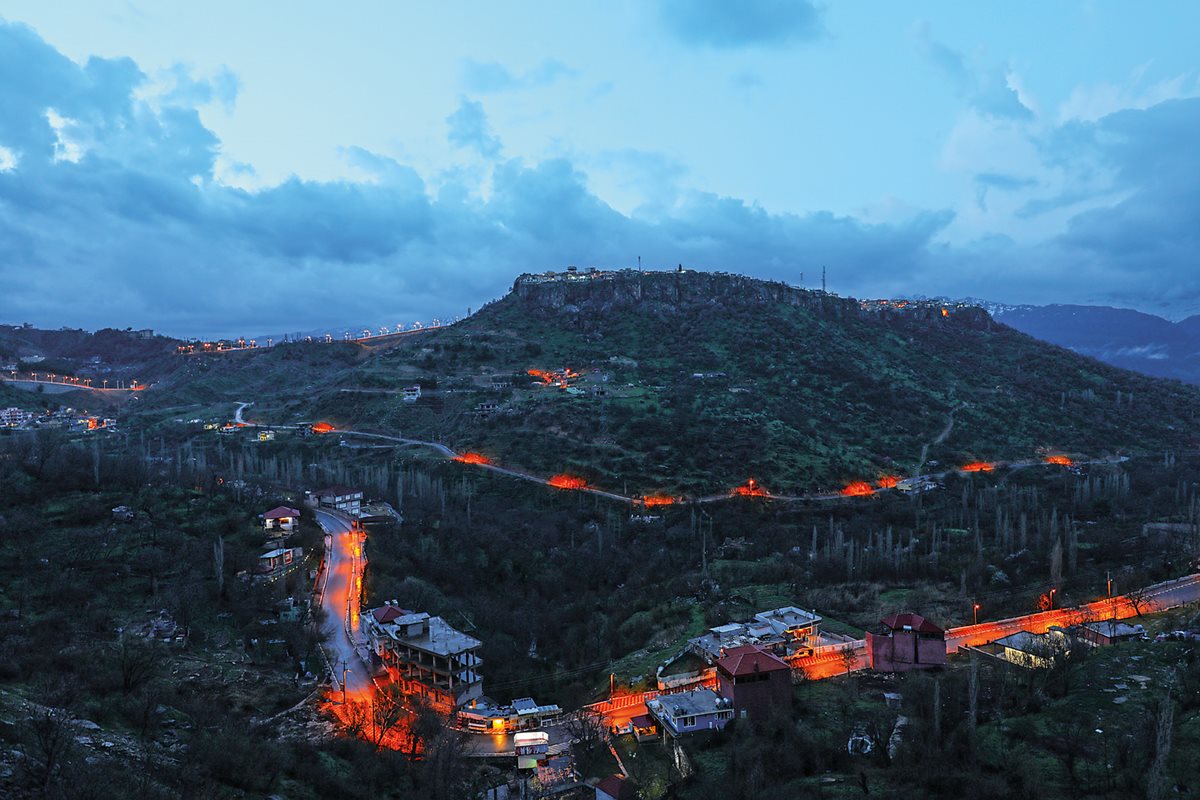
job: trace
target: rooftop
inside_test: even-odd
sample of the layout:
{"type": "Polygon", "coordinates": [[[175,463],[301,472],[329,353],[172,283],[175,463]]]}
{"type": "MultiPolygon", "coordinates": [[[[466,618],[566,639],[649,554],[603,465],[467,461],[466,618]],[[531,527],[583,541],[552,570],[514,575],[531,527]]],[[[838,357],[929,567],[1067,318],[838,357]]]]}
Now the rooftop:
{"type": "Polygon", "coordinates": [[[268,520],[295,517],[301,516],[299,510],[284,506],[280,506],[269,511],[264,514],[264,518],[268,520]]]}
{"type": "Polygon", "coordinates": [[[1017,633],[995,640],[994,644],[1034,655],[1045,655],[1054,645],[1061,636],[1056,636],[1054,631],[1046,633],[1036,633],[1028,631],[1018,631],[1017,633]]]}
{"type": "Polygon", "coordinates": [[[883,619],[880,624],[886,630],[882,632],[906,630],[935,635],[944,635],[944,630],[920,615],[908,612],[891,615],[883,619]]]}
{"type": "Polygon", "coordinates": [[[789,666],[779,658],[753,645],[745,645],[727,650],[725,656],[718,661],[718,667],[730,675],[737,676],[783,670],[791,670],[789,666]]]}
{"type": "Polygon", "coordinates": [[[342,497],[357,494],[362,494],[361,490],[355,489],[342,485],[334,485],[321,490],[315,493],[318,497],[342,497]]]}
{"type": "Polygon", "coordinates": [[[729,701],[710,689],[701,688],[678,693],[660,696],[647,702],[648,708],[656,708],[664,715],[672,718],[710,714],[729,707],[729,701]]]}
{"type": "Polygon", "coordinates": [[[482,643],[478,640],[453,628],[441,617],[432,617],[424,612],[408,612],[389,605],[371,611],[372,616],[389,637],[408,646],[436,655],[443,656],[458,654],[480,647],[482,643]],[[407,635],[406,628],[424,622],[420,629],[420,633],[414,636],[407,635]]]}
{"type": "Polygon", "coordinates": [[[1122,637],[1136,637],[1144,634],[1146,629],[1141,625],[1131,625],[1123,622],[1112,620],[1105,620],[1085,623],[1081,626],[1109,638],[1122,637]]]}

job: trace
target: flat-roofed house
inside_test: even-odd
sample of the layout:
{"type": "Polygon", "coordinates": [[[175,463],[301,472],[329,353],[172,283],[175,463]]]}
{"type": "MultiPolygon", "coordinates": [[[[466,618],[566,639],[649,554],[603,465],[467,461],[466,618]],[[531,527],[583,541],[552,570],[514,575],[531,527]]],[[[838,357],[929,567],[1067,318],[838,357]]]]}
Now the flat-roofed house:
{"type": "Polygon", "coordinates": [[[406,695],[422,697],[433,707],[444,713],[450,713],[483,697],[479,652],[482,642],[453,628],[443,619],[424,612],[413,612],[388,604],[375,609],[363,617],[365,630],[373,652],[393,680],[399,684],[406,695]]]}
{"type": "Polygon", "coordinates": [[[315,496],[319,507],[326,508],[332,508],[347,514],[355,518],[359,518],[363,497],[363,492],[343,485],[336,485],[316,492],[315,496]]]}
{"type": "Polygon", "coordinates": [[[667,735],[674,737],[700,731],[721,729],[733,718],[734,714],[731,701],[710,689],[702,688],[660,696],[646,702],[648,712],[658,721],[660,729],[667,735]]]}

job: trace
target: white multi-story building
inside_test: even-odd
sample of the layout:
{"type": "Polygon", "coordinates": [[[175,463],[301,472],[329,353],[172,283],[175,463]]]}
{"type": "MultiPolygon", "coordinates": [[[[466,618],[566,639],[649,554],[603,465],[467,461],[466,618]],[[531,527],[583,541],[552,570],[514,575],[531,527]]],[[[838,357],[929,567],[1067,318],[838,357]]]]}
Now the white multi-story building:
{"type": "Polygon", "coordinates": [[[14,407],[0,410],[0,427],[17,427],[25,424],[33,418],[33,413],[14,407]]]}

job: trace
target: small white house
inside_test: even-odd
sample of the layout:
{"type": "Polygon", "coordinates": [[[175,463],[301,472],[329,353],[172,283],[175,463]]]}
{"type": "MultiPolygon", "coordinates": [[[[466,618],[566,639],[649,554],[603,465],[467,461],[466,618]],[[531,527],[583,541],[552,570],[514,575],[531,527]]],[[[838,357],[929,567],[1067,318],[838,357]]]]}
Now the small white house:
{"type": "Polygon", "coordinates": [[[281,530],[290,531],[295,529],[299,526],[300,513],[298,509],[281,506],[266,512],[263,516],[265,530],[281,530]]]}

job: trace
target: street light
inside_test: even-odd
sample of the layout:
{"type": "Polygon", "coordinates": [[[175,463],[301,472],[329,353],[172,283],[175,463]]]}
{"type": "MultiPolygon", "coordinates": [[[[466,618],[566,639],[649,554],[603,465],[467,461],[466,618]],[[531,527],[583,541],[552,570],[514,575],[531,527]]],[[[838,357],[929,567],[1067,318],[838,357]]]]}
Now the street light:
{"type": "Polygon", "coordinates": [[[1056,592],[1056,588],[1051,588],[1049,595],[1050,610],[1054,610],[1054,596],[1056,592]]]}
{"type": "Polygon", "coordinates": [[[974,603],[973,606],[974,620],[974,624],[978,626],[978,613],[981,607],[979,603],[974,603]]]}

